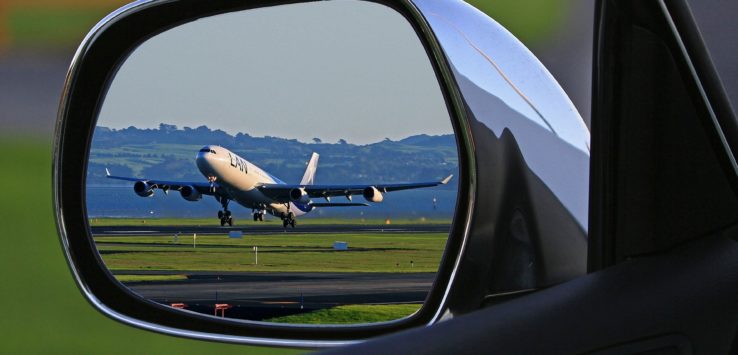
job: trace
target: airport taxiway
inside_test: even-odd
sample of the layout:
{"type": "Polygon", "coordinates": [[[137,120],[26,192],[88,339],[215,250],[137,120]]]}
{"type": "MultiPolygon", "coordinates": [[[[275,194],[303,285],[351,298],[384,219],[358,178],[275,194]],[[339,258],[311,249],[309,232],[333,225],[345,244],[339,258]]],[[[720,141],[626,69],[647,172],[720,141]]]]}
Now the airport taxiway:
{"type": "Polygon", "coordinates": [[[431,287],[436,273],[345,273],[291,272],[277,273],[158,271],[151,272],[136,270],[127,271],[123,270],[115,274],[162,275],[185,275],[187,280],[148,282],[130,282],[125,285],[142,297],[167,305],[181,303],[193,310],[207,312],[215,303],[225,303],[234,307],[228,311],[229,317],[255,320],[349,304],[374,304],[423,303],[431,287]]]}
{"type": "Polygon", "coordinates": [[[227,234],[232,231],[239,231],[246,235],[263,235],[293,233],[306,234],[320,234],[325,233],[340,234],[363,233],[441,233],[450,231],[450,224],[432,224],[388,225],[384,226],[370,225],[299,225],[295,228],[283,228],[277,225],[256,225],[232,226],[230,227],[208,226],[148,226],[144,225],[138,226],[91,226],[92,235],[97,236],[136,235],[158,236],[165,235],[170,236],[176,234],[220,235],[227,234]]]}
{"type": "Polygon", "coordinates": [[[202,272],[180,271],[153,272],[131,271],[116,271],[116,274],[171,275],[187,275],[187,280],[151,282],[132,282],[126,284],[140,295],[150,299],[163,300],[171,300],[179,302],[201,302],[212,301],[216,299],[243,302],[293,302],[301,297],[317,301],[332,303],[389,303],[422,302],[434,279],[436,273],[343,273],[329,272],[325,273],[313,272],[202,272]],[[361,295],[361,301],[344,301],[361,295]]]}

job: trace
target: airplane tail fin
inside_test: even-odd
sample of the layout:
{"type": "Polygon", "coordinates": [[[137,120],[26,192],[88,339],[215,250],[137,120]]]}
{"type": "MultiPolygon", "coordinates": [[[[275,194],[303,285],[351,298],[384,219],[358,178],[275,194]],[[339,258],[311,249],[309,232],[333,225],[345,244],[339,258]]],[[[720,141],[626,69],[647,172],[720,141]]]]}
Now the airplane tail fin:
{"type": "Polygon", "coordinates": [[[314,184],[314,178],[317,168],[319,158],[319,154],[313,152],[310,160],[307,166],[306,170],[300,183],[300,185],[310,185],[314,184]]]}

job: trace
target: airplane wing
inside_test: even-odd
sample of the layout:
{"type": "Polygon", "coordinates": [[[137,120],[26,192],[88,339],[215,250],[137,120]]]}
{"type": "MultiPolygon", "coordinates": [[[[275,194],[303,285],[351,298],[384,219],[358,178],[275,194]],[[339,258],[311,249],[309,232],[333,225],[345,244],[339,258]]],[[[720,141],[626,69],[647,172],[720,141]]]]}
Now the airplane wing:
{"type": "Polygon", "coordinates": [[[310,198],[328,198],[336,196],[344,196],[350,199],[350,196],[363,194],[364,190],[372,187],[383,193],[394,191],[431,187],[447,184],[454,175],[450,175],[441,181],[412,183],[364,185],[301,185],[279,184],[266,184],[258,186],[259,190],[268,197],[284,203],[290,201],[290,191],[297,188],[304,189],[307,194],[310,198]]]}
{"type": "Polygon", "coordinates": [[[172,181],[152,179],[138,178],[114,176],[110,174],[109,170],[106,167],[106,177],[112,179],[135,182],[143,182],[149,185],[153,189],[162,189],[166,194],[170,190],[174,190],[178,191],[187,186],[192,186],[199,192],[204,195],[214,195],[218,194],[218,184],[216,183],[211,184],[207,182],[192,182],[172,181]]]}
{"type": "Polygon", "coordinates": [[[310,205],[314,207],[353,207],[360,206],[362,207],[369,206],[369,204],[365,203],[311,203],[310,205]]]}

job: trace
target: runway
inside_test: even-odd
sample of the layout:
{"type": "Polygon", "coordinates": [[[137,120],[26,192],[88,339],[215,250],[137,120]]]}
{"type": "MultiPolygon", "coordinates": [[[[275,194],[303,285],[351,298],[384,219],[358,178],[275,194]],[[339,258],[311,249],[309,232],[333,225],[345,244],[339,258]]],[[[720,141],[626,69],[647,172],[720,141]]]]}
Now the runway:
{"type": "Polygon", "coordinates": [[[176,234],[220,235],[227,234],[232,231],[241,231],[245,235],[263,235],[293,233],[304,234],[321,234],[325,233],[340,234],[363,233],[441,233],[450,231],[450,224],[436,224],[388,225],[384,226],[370,225],[299,225],[295,228],[284,228],[280,225],[275,224],[269,225],[256,225],[227,227],[213,226],[148,226],[144,225],[138,226],[91,226],[92,235],[97,236],[134,235],[143,235],[170,236],[176,234]]]}
{"type": "Polygon", "coordinates": [[[162,275],[187,275],[187,280],[152,282],[134,282],[126,284],[131,290],[145,298],[164,304],[185,303],[188,309],[204,313],[212,313],[214,303],[226,303],[232,307],[227,312],[228,317],[257,320],[333,307],[346,304],[375,304],[422,303],[431,287],[436,273],[298,273],[294,272],[276,273],[221,272],[135,271],[122,270],[115,274],[162,275]]]}

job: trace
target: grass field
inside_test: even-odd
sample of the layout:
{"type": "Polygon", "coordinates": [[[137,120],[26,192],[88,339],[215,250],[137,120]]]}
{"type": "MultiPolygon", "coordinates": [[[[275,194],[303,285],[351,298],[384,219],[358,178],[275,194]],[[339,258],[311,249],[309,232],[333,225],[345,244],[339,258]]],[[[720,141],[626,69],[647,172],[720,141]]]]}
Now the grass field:
{"type": "Polygon", "coordinates": [[[264,320],[268,322],[298,324],[357,324],[383,322],[395,320],[403,318],[413,314],[420,308],[421,304],[398,304],[394,305],[350,305],[342,306],[306,313],[282,317],[273,318],[264,320]]]}
{"type": "Polygon", "coordinates": [[[469,4],[486,13],[502,25],[528,46],[538,44],[553,36],[567,18],[568,10],[571,5],[572,0],[468,0],[469,4]]]}
{"type": "MultiPolygon", "coordinates": [[[[6,27],[7,35],[12,44],[44,46],[72,46],[78,43],[89,28],[107,13],[130,1],[116,0],[10,0],[5,18],[0,17],[0,27],[6,27]]],[[[540,42],[552,35],[566,17],[571,0],[528,0],[524,1],[506,0],[470,0],[469,3],[490,15],[527,44],[540,42]]]]}
{"type": "MultiPolygon", "coordinates": [[[[370,218],[364,219],[344,218],[304,217],[298,219],[298,226],[305,225],[350,225],[379,226],[429,224],[436,225],[451,224],[451,219],[435,218],[431,219],[421,218],[405,218],[391,219],[388,224],[386,219],[370,218]]],[[[157,226],[215,226],[219,223],[216,217],[210,218],[90,218],[90,226],[140,226],[144,225],[157,226]]],[[[274,217],[266,216],[265,221],[258,224],[251,224],[251,220],[239,221],[246,224],[240,226],[246,229],[250,226],[257,225],[280,225],[282,221],[274,217]]]]}
{"type": "Polygon", "coordinates": [[[131,236],[95,237],[98,248],[108,268],[114,271],[123,270],[231,271],[252,272],[436,272],[448,237],[446,233],[389,233],[343,234],[298,234],[246,236],[242,239],[229,238],[225,235],[211,236],[198,236],[195,244],[192,235],[181,235],[175,243],[174,237],[150,236],[131,236]],[[334,241],[346,241],[350,248],[346,251],[337,251],[332,248],[334,241]],[[258,265],[254,263],[255,257],[253,249],[258,246],[258,265]]]}

